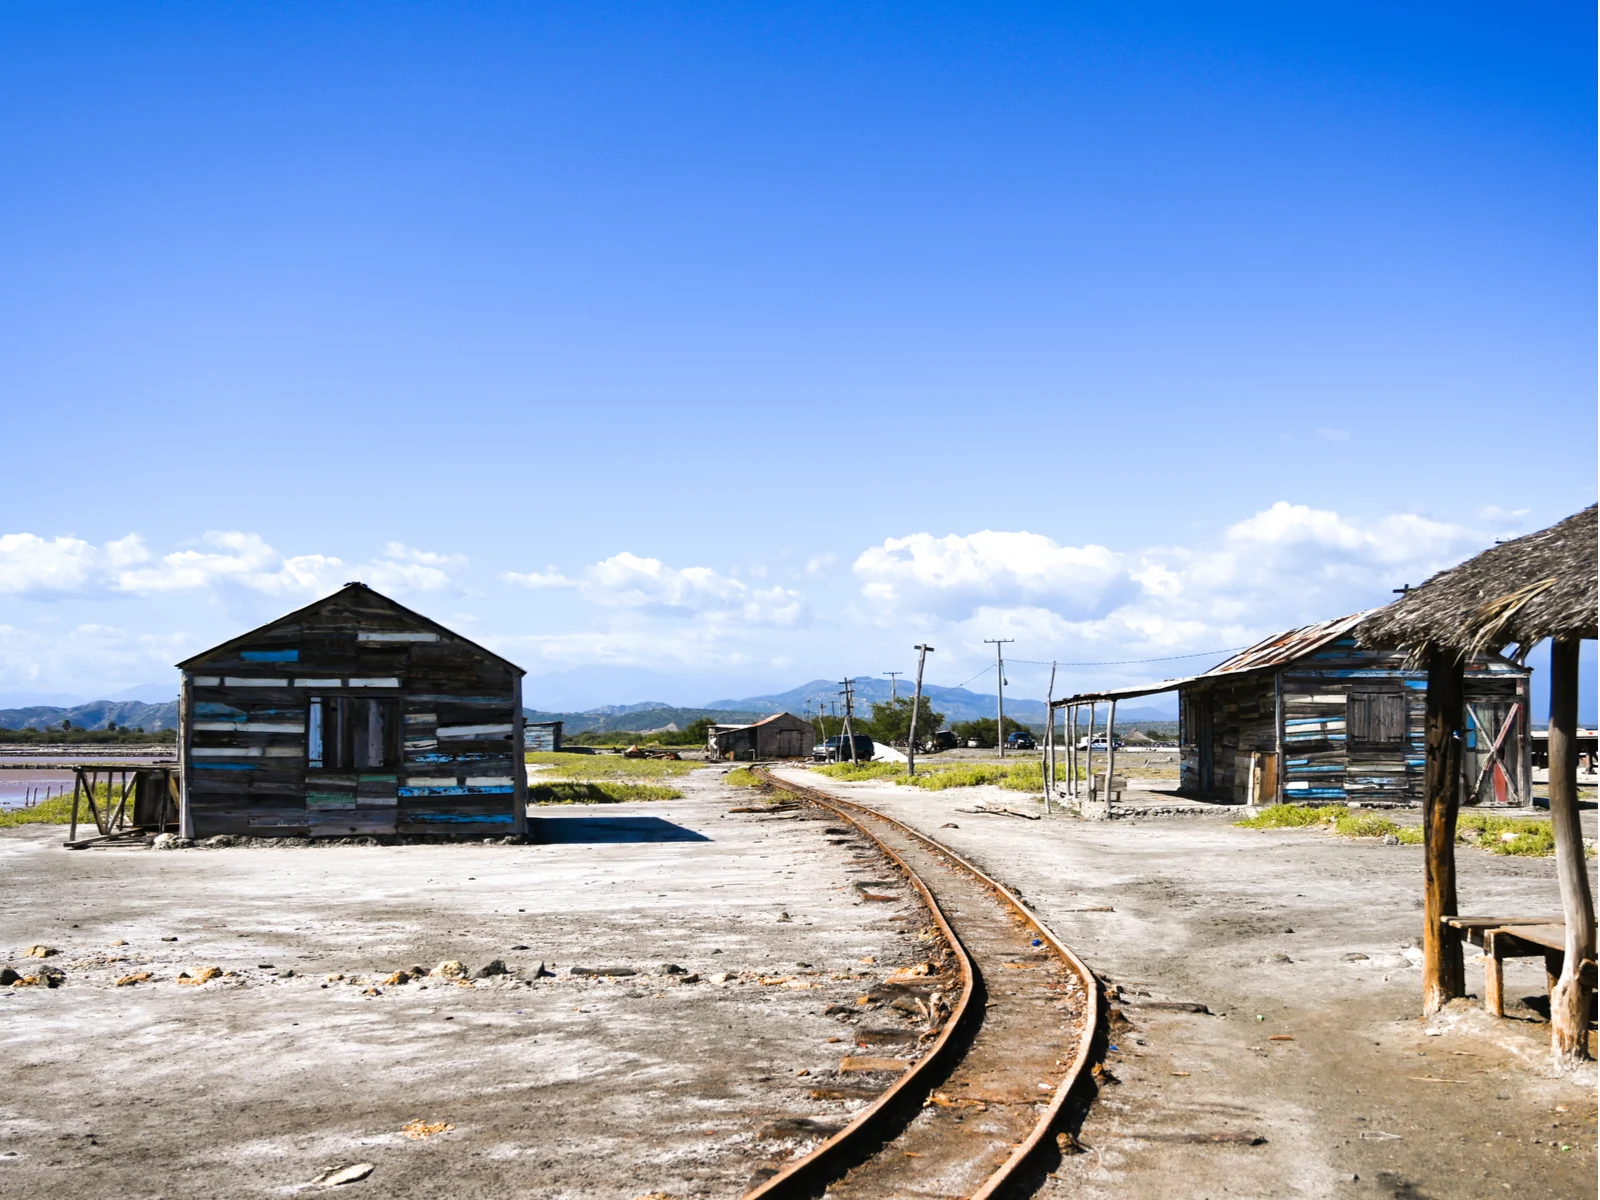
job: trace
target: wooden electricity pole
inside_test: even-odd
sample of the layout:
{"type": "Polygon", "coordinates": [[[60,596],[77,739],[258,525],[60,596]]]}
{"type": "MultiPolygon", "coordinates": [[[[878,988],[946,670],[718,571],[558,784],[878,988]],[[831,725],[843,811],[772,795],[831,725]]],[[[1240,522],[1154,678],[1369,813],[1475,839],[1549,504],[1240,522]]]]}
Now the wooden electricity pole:
{"type": "Polygon", "coordinates": [[[884,671],[880,673],[891,676],[891,704],[897,704],[897,679],[898,675],[904,673],[903,671],[884,671]]]}
{"type": "Polygon", "coordinates": [[[1003,699],[1004,675],[1002,651],[1003,644],[1013,643],[1015,639],[985,639],[985,644],[995,644],[997,656],[997,729],[999,752],[1001,758],[1005,758],[1005,737],[1003,707],[1003,699]]]}
{"type": "Polygon", "coordinates": [[[843,734],[848,740],[852,765],[858,765],[854,732],[853,727],[853,681],[848,678],[842,681],[845,716],[844,717],[843,734]]]}
{"type": "Polygon", "coordinates": [[[916,675],[916,679],[907,748],[908,764],[908,776],[915,776],[916,728],[926,654],[935,649],[927,644],[918,644],[914,648],[919,653],[916,675]]]}

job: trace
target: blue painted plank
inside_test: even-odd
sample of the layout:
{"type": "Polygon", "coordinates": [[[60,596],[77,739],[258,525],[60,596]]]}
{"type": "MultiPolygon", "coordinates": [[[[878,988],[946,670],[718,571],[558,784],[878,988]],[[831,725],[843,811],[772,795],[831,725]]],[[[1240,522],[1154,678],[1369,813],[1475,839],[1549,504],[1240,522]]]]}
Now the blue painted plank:
{"type": "Polygon", "coordinates": [[[254,662],[299,662],[299,652],[296,648],[291,650],[259,651],[242,651],[240,657],[243,661],[254,662]]]}

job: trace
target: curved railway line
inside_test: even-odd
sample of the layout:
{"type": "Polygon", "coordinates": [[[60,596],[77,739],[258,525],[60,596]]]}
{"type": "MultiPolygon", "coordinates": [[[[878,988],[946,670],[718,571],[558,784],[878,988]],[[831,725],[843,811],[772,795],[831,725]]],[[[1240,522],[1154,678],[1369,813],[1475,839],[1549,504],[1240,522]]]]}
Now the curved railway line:
{"type": "Polygon", "coordinates": [[[1041,1146],[1051,1145],[1064,1108],[1084,1081],[1100,1028],[1100,1004],[1093,974],[1013,893],[943,844],[879,812],[756,770],[761,779],[849,823],[900,871],[926,907],[948,951],[927,975],[888,980],[926,1013],[932,1042],[895,1082],[843,1129],[748,1193],[744,1200],[781,1200],[826,1195],[844,1200],[908,1196],[964,1197],[985,1200],[1019,1191],[1041,1146]]]}

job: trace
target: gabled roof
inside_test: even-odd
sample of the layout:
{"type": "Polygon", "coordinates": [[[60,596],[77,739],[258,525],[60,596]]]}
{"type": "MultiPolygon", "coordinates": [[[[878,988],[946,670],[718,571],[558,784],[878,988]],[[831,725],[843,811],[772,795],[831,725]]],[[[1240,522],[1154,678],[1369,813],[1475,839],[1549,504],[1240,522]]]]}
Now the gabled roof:
{"type": "Polygon", "coordinates": [[[362,582],[356,581],[347,584],[338,591],[197,654],[175,665],[184,671],[203,663],[207,659],[254,640],[265,630],[277,625],[303,619],[354,593],[373,598],[429,631],[436,632],[472,649],[486,658],[503,665],[520,675],[527,674],[523,668],[452,630],[406,607],[362,582]]]}
{"type": "Polygon", "coordinates": [[[1055,701],[1052,707],[1073,703],[1133,698],[1161,693],[1220,676],[1242,675],[1272,669],[1302,658],[1351,633],[1373,610],[1361,612],[1272,635],[1237,653],[1222,663],[1201,674],[1141,685],[1081,693],[1055,701]]]}

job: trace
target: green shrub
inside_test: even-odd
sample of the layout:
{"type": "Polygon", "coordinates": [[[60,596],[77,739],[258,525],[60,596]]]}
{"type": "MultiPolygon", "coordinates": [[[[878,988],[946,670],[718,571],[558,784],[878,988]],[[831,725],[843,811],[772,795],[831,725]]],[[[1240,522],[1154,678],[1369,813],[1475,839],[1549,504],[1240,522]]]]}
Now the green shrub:
{"type": "Polygon", "coordinates": [[[528,792],[529,804],[594,804],[642,802],[681,799],[684,794],[675,788],[657,785],[610,782],[565,781],[530,786],[528,792]]]}
{"type": "Polygon", "coordinates": [[[684,775],[704,765],[698,762],[667,759],[630,759],[615,755],[590,755],[555,752],[527,752],[524,759],[528,764],[555,768],[536,774],[536,780],[571,779],[575,780],[606,779],[623,781],[673,778],[684,775]]]}

